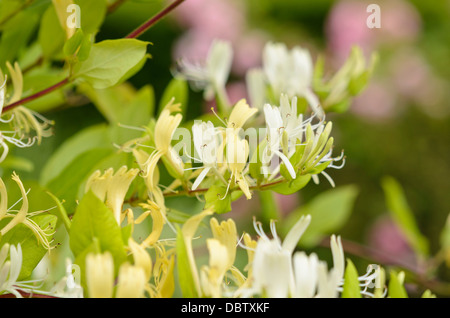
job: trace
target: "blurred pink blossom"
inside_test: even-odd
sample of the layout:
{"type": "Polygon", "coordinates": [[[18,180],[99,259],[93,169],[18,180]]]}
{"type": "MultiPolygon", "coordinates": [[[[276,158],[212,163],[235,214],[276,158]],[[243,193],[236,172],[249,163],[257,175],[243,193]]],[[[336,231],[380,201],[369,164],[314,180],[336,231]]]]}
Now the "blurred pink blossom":
{"type": "Polygon", "coordinates": [[[352,111],[355,113],[372,121],[377,121],[392,118],[395,114],[397,110],[396,107],[396,99],[395,95],[391,90],[389,84],[373,80],[371,83],[362,94],[358,96],[353,100],[352,111]]]}
{"type": "Polygon", "coordinates": [[[219,39],[229,41],[233,47],[234,53],[233,66],[232,71],[238,75],[243,75],[251,67],[259,66],[261,62],[261,55],[262,49],[265,43],[264,31],[247,32],[246,28],[245,13],[245,7],[242,1],[232,0],[189,0],[184,3],[174,12],[174,16],[179,24],[188,29],[178,40],[175,44],[173,52],[174,59],[184,58],[191,61],[202,61],[206,59],[211,44],[215,39],[219,39]]]}
{"type": "Polygon", "coordinates": [[[276,201],[282,215],[287,215],[299,206],[299,200],[298,193],[296,193],[289,195],[284,195],[276,193],[274,193],[276,201]]]}
{"type": "Polygon", "coordinates": [[[234,41],[240,34],[245,25],[245,16],[244,9],[240,2],[232,0],[189,0],[184,3],[174,12],[175,16],[183,26],[198,30],[211,37],[220,38],[225,40],[234,41]]]}
{"type": "MultiPolygon", "coordinates": [[[[382,217],[375,222],[369,233],[369,245],[379,251],[388,254],[392,257],[394,257],[399,260],[415,263],[415,256],[413,251],[407,242],[405,237],[398,227],[390,217],[382,217]]],[[[389,258],[383,261],[389,262],[389,258]]]]}
{"type": "Polygon", "coordinates": [[[330,52],[337,58],[337,63],[341,62],[347,58],[352,46],[359,45],[367,55],[381,45],[398,43],[400,41],[410,41],[416,39],[421,29],[421,22],[419,14],[413,5],[403,0],[386,0],[376,2],[380,6],[381,22],[381,28],[376,28],[370,29],[367,25],[367,19],[372,12],[367,12],[367,8],[371,1],[349,0],[344,0],[339,2],[332,8],[326,24],[326,31],[328,39],[330,52]]]}

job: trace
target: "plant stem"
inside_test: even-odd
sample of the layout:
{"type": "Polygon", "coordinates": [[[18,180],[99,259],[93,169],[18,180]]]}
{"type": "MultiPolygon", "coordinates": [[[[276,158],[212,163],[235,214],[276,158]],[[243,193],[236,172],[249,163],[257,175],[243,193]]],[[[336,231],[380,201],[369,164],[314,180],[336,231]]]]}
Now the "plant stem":
{"type": "MultiPolygon", "coordinates": [[[[210,189],[208,188],[200,188],[202,189],[190,190],[186,190],[175,192],[167,192],[163,193],[165,197],[189,196],[192,196],[197,194],[201,194],[206,192],[210,189]]],[[[284,182],[287,180],[281,179],[270,183],[249,187],[250,190],[263,190],[268,187],[270,187],[284,182]]],[[[231,192],[235,189],[230,189],[231,192]]]]}
{"type": "Polygon", "coordinates": [[[107,10],[108,14],[110,14],[116,11],[121,5],[127,1],[128,0],[118,0],[116,1],[112,4],[109,6],[107,10]]]}
{"type": "Polygon", "coordinates": [[[136,38],[138,37],[145,32],[155,24],[158,22],[179,5],[183,2],[185,1],[183,0],[176,0],[171,4],[153,17],[144,23],[132,32],[125,37],[126,38],[136,38]]]}
{"type": "MultiPolygon", "coordinates": [[[[149,29],[156,23],[164,17],[184,1],[185,0],[177,0],[153,17],[129,34],[126,38],[137,38],[149,29]]],[[[60,82],[48,88],[34,94],[28,97],[22,99],[12,104],[8,105],[3,108],[3,112],[9,111],[16,107],[21,105],[32,101],[50,93],[70,83],[71,79],[69,76],[60,82]]],[[[29,0],[26,4],[28,5],[35,0],[29,0]]],[[[118,0],[118,5],[124,1],[118,0]]]]}
{"type": "Polygon", "coordinates": [[[3,109],[3,113],[23,104],[30,102],[50,93],[66,85],[70,82],[70,78],[68,77],[50,87],[32,95],[28,97],[22,99],[16,102],[6,106],[3,109]]]}

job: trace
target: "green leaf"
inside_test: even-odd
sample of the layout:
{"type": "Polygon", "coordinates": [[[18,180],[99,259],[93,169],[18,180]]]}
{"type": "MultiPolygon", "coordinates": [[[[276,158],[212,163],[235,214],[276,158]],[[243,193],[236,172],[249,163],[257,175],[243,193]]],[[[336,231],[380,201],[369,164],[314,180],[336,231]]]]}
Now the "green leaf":
{"type": "Polygon", "coordinates": [[[71,224],[71,222],[63,205],[60,200],[56,197],[50,192],[47,192],[50,197],[54,200],[57,206],[59,212],[58,216],[60,220],[62,220],[67,231],[68,232],[69,232],[71,224]]]}
{"type": "Polygon", "coordinates": [[[386,203],[391,215],[396,223],[400,228],[402,232],[411,246],[418,255],[425,256],[429,254],[429,243],[426,237],[422,235],[418,227],[413,213],[410,208],[405,195],[401,186],[394,178],[387,176],[382,179],[382,185],[385,195],[386,203]]]}
{"type": "Polygon", "coordinates": [[[7,23],[7,26],[1,34],[0,49],[0,67],[3,68],[6,61],[10,61],[12,63],[17,60],[18,53],[27,45],[39,22],[40,16],[34,12],[26,10],[19,13],[7,23]]]}
{"type": "Polygon", "coordinates": [[[300,190],[308,184],[311,179],[311,175],[307,174],[308,175],[297,175],[296,179],[291,180],[293,181],[285,182],[281,183],[274,186],[267,187],[266,189],[269,189],[281,194],[286,195],[292,194],[299,191],[300,190]]]}
{"type": "Polygon", "coordinates": [[[92,46],[89,58],[85,61],[76,65],[74,69],[73,77],[83,79],[97,89],[104,89],[116,85],[122,80],[124,75],[136,66],[145,57],[148,43],[134,39],[120,39],[118,40],[107,40],[97,43],[92,46]]]}
{"type": "Polygon", "coordinates": [[[435,296],[428,288],[422,295],[421,298],[436,298],[436,294],[435,296]]]}
{"type": "MultiPolygon", "coordinates": [[[[0,246],[6,243],[17,246],[20,243],[22,249],[23,259],[22,267],[18,280],[24,280],[31,276],[32,272],[48,251],[39,243],[31,230],[26,226],[22,224],[18,224],[0,239],[0,246]]],[[[43,229],[48,228],[54,228],[56,224],[57,219],[54,215],[44,214],[33,217],[32,220],[43,229]]],[[[2,228],[5,224],[11,220],[10,218],[0,221],[0,228],[2,228]]],[[[51,240],[50,236],[49,240],[51,240]]]]}
{"type": "Polygon", "coordinates": [[[38,36],[39,42],[41,46],[44,57],[49,58],[57,58],[62,57],[62,52],[66,38],[66,34],[62,27],[60,23],[54,5],[48,7],[44,14],[42,18],[38,36]]]}
{"type": "Polygon", "coordinates": [[[113,215],[112,211],[90,191],[89,191],[80,202],[72,221],[70,232],[70,247],[75,257],[77,257],[85,251],[97,238],[102,253],[109,251],[113,257],[116,269],[125,261],[127,256],[122,239],[122,232],[113,215]]]}
{"type": "Polygon", "coordinates": [[[86,34],[91,33],[93,34],[97,32],[101,26],[104,20],[107,10],[107,0],[94,0],[96,1],[88,0],[75,0],[74,3],[80,6],[81,15],[81,19],[80,23],[82,28],[86,34]]]}
{"type": "Polygon", "coordinates": [[[180,103],[182,107],[182,112],[183,116],[186,114],[188,102],[188,94],[189,90],[187,82],[183,79],[178,78],[174,78],[168,85],[164,92],[159,105],[159,109],[161,112],[164,108],[170,101],[173,97],[175,99],[175,103],[180,103]]]}
{"type": "Polygon", "coordinates": [[[274,193],[271,191],[259,191],[258,195],[260,199],[261,207],[261,211],[263,219],[268,223],[272,220],[280,220],[281,216],[281,214],[278,207],[276,200],[275,202],[274,193]]]}
{"type": "Polygon", "coordinates": [[[8,155],[6,159],[1,163],[2,169],[17,170],[25,171],[26,172],[30,172],[34,170],[34,163],[28,159],[14,156],[10,155],[8,155]]]}
{"type": "Polygon", "coordinates": [[[66,56],[69,56],[74,55],[81,45],[83,41],[84,37],[84,33],[83,33],[82,29],[78,29],[69,40],[68,39],[64,45],[63,51],[66,56]]]}
{"type": "Polygon", "coordinates": [[[231,211],[231,198],[230,193],[226,194],[227,190],[226,186],[212,185],[205,194],[205,199],[206,203],[205,205],[205,209],[212,207],[214,207],[214,211],[219,214],[222,214],[231,211]]]}
{"type": "Polygon", "coordinates": [[[182,231],[178,227],[177,233],[176,246],[177,266],[179,285],[181,289],[184,298],[197,298],[198,296],[191,268],[187,250],[182,231]]]}
{"type": "MultiPolygon", "coordinates": [[[[32,94],[32,93],[41,91],[61,81],[67,77],[67,73],[59,70],[53,69],[46,67],[43,67],[32,70],[24,75],[24,91],[28,93],[24,97],[32,94]]],[[[27,107],[38,112],[46,112],[66,103],[66,100],[64,90],[58,89],[37,99],[27,103],[27,107]]]]}
{"type": "Polygon", "coordinates": [[[111,149],[98,148],[86,152],[76,157],[60,175],[48,183],[48,187],[55,196],[66,201],[66,208],[69,214],[72,214],[75,208],[78,190],[83,181],[91,174],[94,172],[92,165],[93,162],[98,162],[112,153],[111,149]]]}
{"type": "Polygon", "coordinates": [[[299,242],[302,247],[312,247],[318,244],[324,235],[329,235],[338,230],[346,223],[351,213],[358,191],[357,187],[353,185],[348,185],[326,191],[318,195],[305,205],[292,212],[286,220],[283,227],[284,233],[288,233],[289,230],[302,215],[311,215],[311,223],[299,242]]]}
{"type": "Polygon", "coordinates": [[[79,156],[88,151],[96,148],[105,147],[111,144],[108,133],[108,127],[102,124],[101,125],[91,126],[82,130],[72,137],[66,140],[52,155],[42,170],[40,177],[40,183],[47,185],[52,180],[59,176],[68,166],[71,163],[79,156]]]}
{"type": "Polygon", "coordinates": [[[354,265],[350,259],[347,259],[347,264],[344,277],[344,283],[342,295],[342,298],[362,298],[359,283],[358,277],[358,273],[354,265]]]}
{"type": "Polygon", "coordinates": [[[370,72],[369,70],[364,72],[358,76],[354,78],[351,78],[348,88],[349,92],[352,96],[357,96],[367,85],[370,79],[371,75],[371,70],[370,72]]]}
{"type": "Polygon", "coordinates": [[[408,296],[399,276],[400,276],[401,273],[397,274],[393,271],[391,271],[390,275],[390,279],[388,287],[388,297],[393,298],[408,298],[408,296]]]}

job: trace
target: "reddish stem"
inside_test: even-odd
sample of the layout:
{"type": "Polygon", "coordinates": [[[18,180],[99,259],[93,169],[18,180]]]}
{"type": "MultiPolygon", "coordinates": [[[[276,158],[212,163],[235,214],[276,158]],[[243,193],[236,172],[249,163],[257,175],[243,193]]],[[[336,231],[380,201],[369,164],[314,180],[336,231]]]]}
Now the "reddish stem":
{"type": "Polygon", "coordinates": [[[138,37],[145,32],[151,27],[158,22],[169,13],[173,10],[185,0],[177,0],[153,17],[144,23],[124,38],[136,38],[138,37]]]}
{"type": "Polygon", "coordinates": [[[50,87],[44,90],[11,104],[4,107],[3,110],[5,112],[25,103],[30,102],[43,96],[48,94],[69,83],[69,78],[65,78],[65,79],[50,87]]]}

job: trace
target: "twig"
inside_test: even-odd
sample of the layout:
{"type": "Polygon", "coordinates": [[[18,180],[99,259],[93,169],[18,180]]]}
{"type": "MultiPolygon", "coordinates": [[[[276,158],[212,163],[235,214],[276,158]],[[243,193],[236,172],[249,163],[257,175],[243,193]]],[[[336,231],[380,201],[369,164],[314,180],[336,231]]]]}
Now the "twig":
{"type": "MultiPolygon", "coordinates": [[[[177,0],[138,28],[127,36],[125,38],[137,38],[153,26],[157,22],[169,13],[185,0],[177,0]]],[[[66,85],[71,82],[71,78],[68,77],[56,84],[48,88],[34,94],[28,97],[22,99],[3,108],[3,112],[9,111],[15,107],[19,106],[32,101],[48,94],[66,85]]],[[[118,0],[117,2],[123,2],[122,0],[118,0]]],[[[31,0],[30,3],[35,0],[31,0]]]]}
{"type": "MultiPolygon", "coordinates": [[[[191,190],[175,191],[167,192],[163,193],[165,197],[190,196],[192,196],[198,194],[202,194],[208,191],[210,189],[208,188],[200,188],[202,189],[191,190]]],[[[286,181],[286,180],[282,179],[270,183],[254,186],[249,187],[250,190],[264,190],[265,188],[277,185],[286,181]]],[[[234,189],[230,189],[230,193],[235,190],[238,188],[234,189]]]]}
{"type": "Polygon", "coordinates": [[[118,0],[116,1],[109,6],[107,10],[108,14],[110,14],[114,12],[123,4],[128,0],[118,0]]]}
{"type": "Polygon", "coordinates": [[[50,93],[64,86],[70,82],[70,78],[68,77],[63,80],[52,86],[39,92],[27,97],[9,105],[5,106],[3,109],[4,112],[8,111],[16,107],[26,103],[30,102],[50,93]]]}
{"type": "Polygon", "coordinates": [[[185,0],[177,0],[153,17],[144,23],[132,32],[125,37],[126,38],[136,38],[138,37],[145,32],[169,13],[173,10],[185,0]]]}

